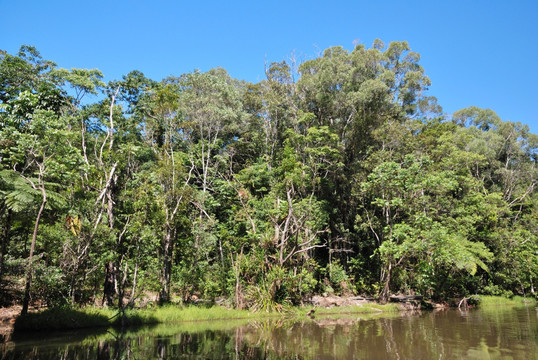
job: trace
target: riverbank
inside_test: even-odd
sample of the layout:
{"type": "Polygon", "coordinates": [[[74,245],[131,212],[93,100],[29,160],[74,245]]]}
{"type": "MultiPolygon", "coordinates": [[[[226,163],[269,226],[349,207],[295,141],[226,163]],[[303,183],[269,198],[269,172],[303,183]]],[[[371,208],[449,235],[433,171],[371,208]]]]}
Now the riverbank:
{"type": "MultiPolygon", "coordinates": [[[[19,316],[20,307],[4,308],[0,309],[0,333],[15,331],[35,331],[77,329],[83,328],[137,326],[151,324],[205,321],[213,320],[260,319],[268,317],[298,317],[355,314],[368,314],[439,308],[446,308],[446,305],[420,301],[411,301],[403,303],[396,303],[380,304],[374,301],[366,300],[355,300],[345,299],[338,305],[326,306],[327,302],[317,303],[313,306],[295,307],[286,308],[279,312],[254,312],[246,310],[231,309],[220,306],[197,306],[193,305],[185,306],[169,305],[160,307],[141,309],[129,309],[122,313],[115,309],[92,307],[86,307],[77,309],[65,308],[48,309],[19,316]]],[[[536,300],[522,297],[515,297],[511,299],[491,296],[474,296],[474,300],[478,302],[481,307],[529,305],[536,304],[536,300]]]]}
{"type": "Polygon", "coordinates": [[[377,358],[398,359],[436,359],[440,358],[461,359],[488,359],[492,358],[533,359],[537,353],[536,334],[538,323],[533,306],[487,306],[482,309],[465,311],[454,308],[435,311],[410,311],[324,315],[317,312],[325,309],[317,308],[314,317],[284,314],[251,319],[198,321],[155,324],[122,328],[101,328],[61,331],[22,332],[13,334],[10,341],[0,344],[0,358],[10,360],[37,358],[43,359],[112,358],[150,359],[155,358],[214,358],[217,353],[220,357],[253,359],[264,358],[318,358],[345,359],[349,358],[366,359],[377,358]]]}
{"type": "Polygon", "coordinates": [[[496,296],[490,296],[480,295],[479,298],[479,307],[502,306],[507,306],[530,305],[537,305],[537,300],[533,298],[527,298],[520,296],[515,296],[512,298],[507,298],[496,296]]]}
{"type": "Polygon", "coordinates": [[[170,305],[159,307],[143,309],[129,309],[123,313],[114,309],[91,307],[77,309],[59,308],[51,309],[19,316],[14,322],[14,331],[31,331],[54,330],[100,327],[107,327],[136,326],[163,323],[192,322],[215,320],[258,319],[269,317],[298,317],[310,315],[329,315],[349,313],[370,313],[393,312],[408,310],[404,306],[397,304],[388,304],[384,305],[373,303],[356,306],[346,306],[327,308],[318,308],[311,306],[284,309],[280,312],[254,312],[246,310],[229,309],[221,306],[202,307],[193,305],[187,306],[178,306],[170,305]]]}

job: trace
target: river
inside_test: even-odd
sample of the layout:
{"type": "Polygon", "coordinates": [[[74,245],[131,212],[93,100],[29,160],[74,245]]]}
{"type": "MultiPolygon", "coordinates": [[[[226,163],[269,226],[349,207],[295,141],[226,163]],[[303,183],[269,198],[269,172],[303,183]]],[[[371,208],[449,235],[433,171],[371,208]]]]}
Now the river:
{"type": "Polygon", "coordinates": [[[109,329],[63,333],[16,334],[11,340],[0,345],[1,359],[520,359],[529,360],[538,359],[538,312],[536,307],[506,307],[500,306],[468,311],[451,310],[396,313],[386,313],[375,315],[340,315],[336,317],[319,315],[314,318],[269,318],[260,321],[244,320],[199,322],[176,324],[163,324],[124,331],[109,329]]]}

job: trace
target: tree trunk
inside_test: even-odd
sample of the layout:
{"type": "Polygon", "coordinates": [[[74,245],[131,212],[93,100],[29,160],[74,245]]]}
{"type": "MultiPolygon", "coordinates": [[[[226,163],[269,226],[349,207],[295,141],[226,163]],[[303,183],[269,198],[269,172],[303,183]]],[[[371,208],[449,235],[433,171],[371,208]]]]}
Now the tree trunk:
{"type": "Polygon", "coordinates": [[[233,258],[233,254],[231,258],[235,276],[235,303],[236,309],[242,310],[244,308],[242,291],[241,290],[241,284],[240,280],[241,270],[241,261],[243,257],[243,252],[244,246],[242,244],[240,254],[236,254],[236,259],[234,263],[233,258]]]}
{"type": "Polygon", "coordinates": [[[173,237],[172,230],[169,226],[167,226],[166,235],[165,233],[163,248],[163,261],[161,275],[161,291],[159,295],[159,303],[162,304],[169,302],[170,298],[171,267],[172,237],[173,237]]]}
{"type": "Polygon", "coordinates": [[[47,199],[46,192],[43,186],[40,188],[42,195],[42,202],[36,218],[35,223],[30,250],[27,268],[26,280],[25,289],[21,314],[26,314],[28,311],[30,295],[30,289],[32,280],[33,264],[33,255],[35,248],[39,224],[40,219],[44,210],[47,199]]]}
{"type": "MultiPolygon", "coordinates": [[[[76,290],[75,292],[76,284],[76,276],[77,275],[73,275],[70,282],[70,290],[71,306],[74,306],[76,301],[76,290]]],[[[76,274],[76,272],[74,273],[76,274]]]]}
{"type": "Polygon", "coordinates": [[[2,235],[0,249],[0,285],[4,274],[4,262],[7,251],[9,240],[12,216],[12,211],[8,209],[4,226],[2,230],[2,235]]]}
{"type": "Polygon", "coordinates": [[[133,306],[135,301],[136,295],[136,290],[137,282],[138,270],[140,254],[140,246],[141,245],[137,244],[137,251],[135,265],[133,279],[132,287],[131,292],[129,305],[133,306]]]}
{"type": "Polygon", "coordinates": [[[390,295],[390,284],[391,276],[392,264],[393,263],[389,262],[388,267],[385,278],[385,282],[384,287],[380,294],[380,301],[385,304],[388,300],[390,295]]]}
{"type": "Polygon", "coordinates": [[[113,305],[114,298],[115,292],[115,268],[114,263],[110,261],[105,266],[105,279],[103,291],[103,297],[102,306],[109,306],[113,305]]]}

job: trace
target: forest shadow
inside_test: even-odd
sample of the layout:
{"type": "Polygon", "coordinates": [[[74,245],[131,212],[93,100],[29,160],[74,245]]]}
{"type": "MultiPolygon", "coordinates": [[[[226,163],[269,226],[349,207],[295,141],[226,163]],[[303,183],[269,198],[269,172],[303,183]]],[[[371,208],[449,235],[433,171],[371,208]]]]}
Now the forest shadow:
{"type": "Polygon", "coordinates": [[[157,319],[147,315],[143,317],[135,313],[127,315],[124,313],[118,312],[113,316],[97,311],[80,310],[69,308],[52,308],[40,312],[21,315],[15,320],[13,335],[25,332],[66,330],[92,328],[99,328],[136,326],[144,324],[158,323],[157,319]]]}

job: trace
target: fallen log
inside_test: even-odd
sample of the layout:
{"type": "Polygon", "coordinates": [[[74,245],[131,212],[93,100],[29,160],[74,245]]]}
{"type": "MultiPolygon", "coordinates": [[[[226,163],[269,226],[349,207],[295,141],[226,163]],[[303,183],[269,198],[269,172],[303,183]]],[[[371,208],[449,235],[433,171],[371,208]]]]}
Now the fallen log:
{"type": "Polygon", "coordinates": [[[421,295],[394,295],[389,297],[389,301],[392,302],[399,302],[403,303],[413,301],[419,301],[423,300],[423,296],[421,295]]]}

